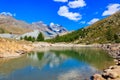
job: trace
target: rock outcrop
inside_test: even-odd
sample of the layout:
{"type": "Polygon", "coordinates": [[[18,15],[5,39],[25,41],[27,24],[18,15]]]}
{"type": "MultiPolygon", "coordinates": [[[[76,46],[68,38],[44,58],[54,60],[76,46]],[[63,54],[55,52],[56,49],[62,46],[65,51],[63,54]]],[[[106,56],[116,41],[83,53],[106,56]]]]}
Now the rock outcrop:
{"type": "Polygon", "coordinates": [[[100,74],[96,74],[94,75],[93,76],[94,80],[105,80],[100,74]]]}
{"type": "Polygon", "coordinates": [[[31,51],[33,48],[30,44],[26,43],[24,43],[21,41],[10,40],[8,39],[0,38],[0,56],[1,58],[8,57],[13,57],[18,56],[27,52],[31,51]]]}
{"type": "Polygon", "coordinates": [[[120,59],[120,44],[102,44],[100,47],[105,50],[108,51],[108,52],[113,58],[120,59]]]}

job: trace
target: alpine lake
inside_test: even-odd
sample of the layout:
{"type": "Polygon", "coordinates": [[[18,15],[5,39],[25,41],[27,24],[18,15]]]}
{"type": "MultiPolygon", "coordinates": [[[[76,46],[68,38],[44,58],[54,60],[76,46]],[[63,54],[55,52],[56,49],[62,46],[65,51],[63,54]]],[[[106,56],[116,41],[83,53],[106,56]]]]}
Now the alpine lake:
{"type": "Polygon", "coordinates": [[[97,73],[101,73],[103,70],[104,69],[114,64],[113,58],[108,55],[106,51],[96,48],[72,48],[68,49],[64,48],[62,49],[52,49],[48,50],[36,51],[26,54],[16,58],[1,58],[0,61],[0,80],[91,80],[90,78],[93,74],[97,73]]]}

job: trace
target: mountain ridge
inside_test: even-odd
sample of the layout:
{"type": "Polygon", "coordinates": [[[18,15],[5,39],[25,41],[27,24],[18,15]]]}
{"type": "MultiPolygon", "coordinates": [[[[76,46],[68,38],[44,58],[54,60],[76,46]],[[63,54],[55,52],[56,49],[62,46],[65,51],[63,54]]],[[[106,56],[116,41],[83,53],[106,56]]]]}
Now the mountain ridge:
{"type": "Polygon", "coordinates": [[[31,31],[31,28],[30,30],[28,26],[30,25],[28,24],[23,21],[17,20],[11,16],[1,15],[0,16],[0,33],[2,33],[1,29],[2,31],[3,29],[3,33],[9,33],[20,34],[24,33],[28,31],[31,31]]]}
{"type": "MultiPolygon", "coordinates": [[[[63,33],[68,32],[67,29],[66,29],[62,26],[56,26],[56,24],[52,25],[55,26],[58,30],[59,28],[59,31],[55,31],[53,28],[46,24],[45,25],[42,21],[31,23],[33,24],[28,24],[28,23],[21,20],[18,20],[11,16],[7,15],[0,15],[0,29],[1,37],[5,36],[6,37],[5,35],[1,35],[6,33],[7,37],[9,34],[14,34],[20,36],[25,36],[23,35],[27,36],[33,33],[34,35],[34,31],[37,30],[39,31],[37,32],[42,32],[43,33],[45,37],[47,37],[51,38],[57,36],[55,35],[59,35],[63,33]],[[62,32],[59,32],[60,31],[62,32]]],[[[38,35],[37,33],[36,35],[38,35]]],[[[32,37],[34,37],[33,35],[32,37]]],[[[9,36],[8,38],[10,38],[9,36]]]]}

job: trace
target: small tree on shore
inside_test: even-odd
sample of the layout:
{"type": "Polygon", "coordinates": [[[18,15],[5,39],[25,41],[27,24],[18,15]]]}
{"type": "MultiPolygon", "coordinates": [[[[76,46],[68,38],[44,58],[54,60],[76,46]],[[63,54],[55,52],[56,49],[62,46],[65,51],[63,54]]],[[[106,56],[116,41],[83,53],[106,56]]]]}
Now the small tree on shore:
{"type": "Polygon", "coordinates": [[[31,41],[34,42],[36,41],[35,36],[34,38],[33,36],[31,41]]]}
{"type": "Polygon", "coordinates": [[[32,37],[30,35],[27,40],[30,41],[32,41],[32,37]]]}
{"type": "Polygon", "coordinates": [[[114,39],[116,43],[120,43],[120,39],[118,35],[116,34],[114,34],[114,39]]]}
{"type": "Polygon", "coordinates": [[[29,38],[26,36],[25,35],[24,40],[27,40],[29,38]]]}
{"type": "Polygon", "coordinates": [[[38,34],[37,41],[44,41],[44,37],[42,33],[41,32],[38,34]]]}
{"type": "Polygon", "coordinates": [[[21,38],[20,36],[20,40],[23,40],[22,36],[21,38]]]}

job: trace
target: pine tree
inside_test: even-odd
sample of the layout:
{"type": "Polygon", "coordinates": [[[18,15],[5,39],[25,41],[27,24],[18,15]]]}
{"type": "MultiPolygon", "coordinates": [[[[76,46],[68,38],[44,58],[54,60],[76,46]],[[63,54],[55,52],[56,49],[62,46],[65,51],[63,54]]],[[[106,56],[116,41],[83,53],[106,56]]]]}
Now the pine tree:
{"type": "Polygon", "coordinates": [[[114,34],[114,39],[116,40],[120,39],[119,38],[117,34],[114,34]]]}
{"type": "Polygon", "coordinates": [[[42,33],[41,32],[38,34],[37,41],[44,41],[44,37],[42,33]]]}
{"type": "Polygon", "coordinates": [[[116,34],[114,34],[114,39],[116,43],[120,43],[120,40],[118,35],[116,34]]]}
{"type": "Polygon", "coordinates": [[[32,37],[32,42],[35,42],[36,38],[35,40],[35,37],[32,37]]]}
{"type": "Polygon", "coordinates": [[[20,37],[20,41],[21,40],[24,38],[20,37]]]}
{"type": "Polygon", "coordinates": [[[113,31],[109,28],[107,32],[106,33],[106,37],[108,41],[113,41],[114,39],[113,31]]]}
{"type": "Polygon", "coordinates": [[[27,39],[28,41],[32,41],[32,37],[30,35],[27,39]]]}
{"type": "Polygon", "coordinates": [[[24,40],[28,40],[28,37],[26,36],[25,35],[24,40]]]}

